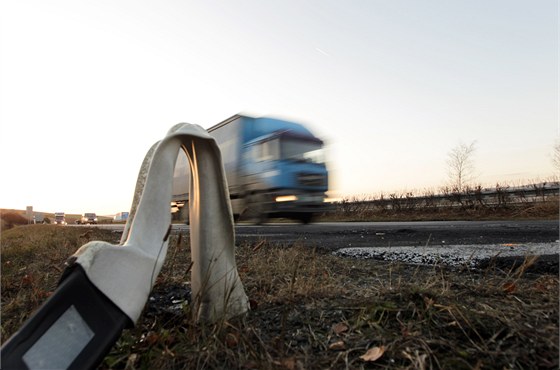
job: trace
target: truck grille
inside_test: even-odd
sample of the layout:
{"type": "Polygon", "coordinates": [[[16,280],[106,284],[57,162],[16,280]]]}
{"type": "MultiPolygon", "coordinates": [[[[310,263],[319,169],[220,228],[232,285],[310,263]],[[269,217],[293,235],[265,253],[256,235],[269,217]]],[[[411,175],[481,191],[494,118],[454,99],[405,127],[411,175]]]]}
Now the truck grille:
{"type": "Polygon", "coordinates": [[[301,173],[299,174],[298,175],[298,183],[303,186],[326,186],[326,177],[325,175],[317,174],[309,174],[301,173]]]}

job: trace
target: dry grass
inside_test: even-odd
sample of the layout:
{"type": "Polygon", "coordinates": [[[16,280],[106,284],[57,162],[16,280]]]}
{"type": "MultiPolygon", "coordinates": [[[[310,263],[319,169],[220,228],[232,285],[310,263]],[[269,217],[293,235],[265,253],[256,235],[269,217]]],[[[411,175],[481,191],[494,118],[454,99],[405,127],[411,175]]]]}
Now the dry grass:
{"type": "Polygon", "coordinates": [[[478,205],[460,206],[455,205],[443,206],[426,206],[425,204],[405,203],[406,197],[399,196],[398,200],[403,201],[404,206],[389,208],[386,203],[372,203],[370,199],[350,199],[336,205],[335,210],[320,216],[319,221],[365,222],[408,221],[431,221],[474,220],[486,221],[491,220],[553,220],[558,219],[560,208],[560,202],[558,196],[549,196],[545,201],[505,204],[498,206],[482,206],[478,205]]]}
{"type": "MultiPolygon", "coordinates": [[[[236,251],[239,271],[253,309],[244,317],[209,325],[196,325],[192,318],[190,306],[171,296],[165,296],[166,292],[188,292],[190,258],[188,238],[174,235],[171,241],[167,259],[154,289],[154,293],[136,327],[125,332],[102,364],[102,368],[121,369],[157,368],[174,369],[192,368],[203,369],[336,369],[385,368],[389,369],[558,368],[558,275],[533,275],[525,271],[531,260],[515,269],[505,271],[491,266],[482,271],[465,269],[451,270],[443,266],[421,267],[396,263],[341,258],[299,245],[277,245],[266,241],[238,246],[236,251]],[[360,357],[373,347],[382,355],[376,360],[368,363],[360,357]]],[[[13,229],[2,234],[2,339],[6,339],[54,288],[64,260],[88,239],[101,239],[113,242],[119,237],[107,231],[91,229],[84,237],[85,230],[50,226],[32,226],[13,229]]]]}
{"type": "Polygon", "coordinates": [[[33,310],[37,308],[55,289],[64,267],[65,260],[76,251],[78,247],[92,240],[106,240],[117,243],[119,235],[99,229],[71,228],[52,225],[26,225],[7,230],[3,230],[0,236],[1,256],[1,269],[2,337],[3,341],[21,325],[33,310]]]}

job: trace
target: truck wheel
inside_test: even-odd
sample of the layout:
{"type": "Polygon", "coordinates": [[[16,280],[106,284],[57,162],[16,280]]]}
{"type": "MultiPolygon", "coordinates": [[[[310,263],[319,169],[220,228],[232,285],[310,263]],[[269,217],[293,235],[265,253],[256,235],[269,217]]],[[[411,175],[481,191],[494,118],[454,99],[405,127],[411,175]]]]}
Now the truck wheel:
{"type": "Polygon", "coordinates": [[[298,219],[304,224],[308,224],[312,221],[313,217],[313,213],[304,213],[300,215],[299,214],[298,219]]]}

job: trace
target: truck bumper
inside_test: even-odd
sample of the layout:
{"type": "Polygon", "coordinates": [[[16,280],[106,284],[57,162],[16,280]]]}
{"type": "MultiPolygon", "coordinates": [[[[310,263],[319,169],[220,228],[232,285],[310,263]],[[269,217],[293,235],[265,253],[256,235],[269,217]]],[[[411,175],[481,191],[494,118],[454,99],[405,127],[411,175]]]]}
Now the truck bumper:
{"type": "Polygon", "coordinates": [[[299,194],[271,194],[267,209],[267,213],[277,215],[291,215],[305,213],[311,213],[316,214],[330,211],[335,208],[331,204],[325,202],[325,196],[323,193],[313,194],[299,194]]]}

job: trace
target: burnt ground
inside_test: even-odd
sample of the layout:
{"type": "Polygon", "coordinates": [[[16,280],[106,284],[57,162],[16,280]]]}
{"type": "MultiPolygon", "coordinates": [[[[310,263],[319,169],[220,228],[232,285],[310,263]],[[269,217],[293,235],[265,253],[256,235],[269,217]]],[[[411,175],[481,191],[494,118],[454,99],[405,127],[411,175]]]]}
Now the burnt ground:
{"type": "MultiPolygon", "coordinates": [[[[559,254],[548,254],[546,255],[540,255],[534,263],[526,268],[525,272],[536,274],[554,274],[558,275],[559,271],[559,254]]],[[[518,257],[497,257],[481,261],[478,266],[481,271],[491,267],[498,268],[505,271],[518,268],[523,265],[525,261],[525,257],[522,256],[518,257]]]]}

